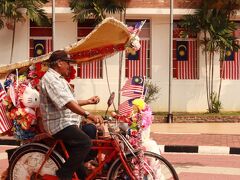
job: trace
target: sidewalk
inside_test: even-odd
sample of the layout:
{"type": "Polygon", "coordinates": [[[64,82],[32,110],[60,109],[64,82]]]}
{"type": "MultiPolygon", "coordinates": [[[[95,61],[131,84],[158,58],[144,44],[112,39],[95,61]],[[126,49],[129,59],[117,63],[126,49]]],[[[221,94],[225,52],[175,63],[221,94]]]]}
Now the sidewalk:
{"type": "Polygon", "coordinates": [[[170,123],[172,124],[166,123],[157,123],[152,125],[151,130],[151,136],[160,146],[162,152],[181,152],[190,153],[213,154],[240,154],[240,123],[170,123]]]}
{"type": "MultiPolygon", "coordinates": [[[[176,152],[191,153],[214,154],[236,154],[240,155],[240,123],[170,123],[154,123],[151,127],[151,138],[155,140],[160,146],[161,152],[176,152]]],[[[0,145],[17,145],[20,144],[11,137],[4,136],[0,136],[0,145]]]]}

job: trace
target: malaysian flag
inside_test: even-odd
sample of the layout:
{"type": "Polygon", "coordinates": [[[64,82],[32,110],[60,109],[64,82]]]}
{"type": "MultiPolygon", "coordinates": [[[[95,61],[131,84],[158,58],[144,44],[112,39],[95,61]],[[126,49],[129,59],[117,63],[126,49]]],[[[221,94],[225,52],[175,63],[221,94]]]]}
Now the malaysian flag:
{"type": "Polygon", "coordinates": [[[221,61],[220,68],[220,75],[223,79],[236,80],[240,79],[240,71],[239,54],[240,54],[238,50],[237,52],[227,49],[226,51],[225,60],[223,61],[221,61]]]}
{"type": "Polygon", "coordinates": [[[123,91],[122,94],[122,96],[130,97],[131,98],[142,98],[143,97],[143,93],[138,91],[123,91]]]}
{"type": "Polygon", "coordinates": [[[82,79],[99,79],[103,77],[103,60],[98,60],[100,61],[84,62],[83,62],[78,65],[77,72],[77,76],[82,79]]]}
{"type": "Polygon", "coordinates": [[[11,121],[7,118],[6,114],[6,110],[2,103],[3,98],[7,95],[4,89],[3,88],[2,84],[0,82],[0,133],[3,133],[9,130],[10,128],[11,130],[12,125],[11,121]]]}
{"type": "Polygon", "coordinates": [[[120,115],[129,115],[131,113],[132,109],[132,101],[135,99],[131,99],[127,100],[120,104],[118,110],[120,115]]]}
{"type": "Polygon", "coordinates": [[[30,57],[35,57],[40,56],[44,54],[48,53],[52,51],[52,39],[30,39],[30,57]]]}
{"type": "Polygon", "coordinates": [[[121,91],[131,91],[140,92],[142,93],[144,89],[144,81],[145,81],[143,77],[138,76],[134,76],[134,77],[128,79],[122,88],[121,91]]]}
{"type": "Polygon", "coordinates": [[[46,44],[46,40],[33,40],[34,50],[34,57],[40,56],[46,53],[46,46],[45,48],[46,44]]]}
{"type": "Polygon", "coordinates": [[[177,79],[198,79],[199,77],[199,67],[197,53],[197,40],[195,39],[189,39],[186,41],[178,40],[174,40],[173,45],[174,49],[173,50],[173,77],[177,79]]]}
{"type": "Polygon", "coordinates": [[[148,61],[148,57],[149,41],[150,40],[146,39],[144,40],[140,40],[140,43],[141,47],[139,51],[137,51],[135,55],[127,55],[126,58],[126,71],[125,73],[127,78],[130,78],[134,76],[147,76],[147,67],[149,67],[148,61]]]}

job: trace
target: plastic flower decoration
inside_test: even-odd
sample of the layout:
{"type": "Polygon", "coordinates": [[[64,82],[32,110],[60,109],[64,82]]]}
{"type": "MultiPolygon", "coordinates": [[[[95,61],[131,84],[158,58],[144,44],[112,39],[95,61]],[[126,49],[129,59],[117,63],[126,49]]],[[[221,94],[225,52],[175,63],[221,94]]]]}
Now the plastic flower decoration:
{"type": "Polygon", "coordinates": [[[136,54],[136,50],[137,51],[141,48],[140,41],[139,43],[140,39],[136,34],[132,34],[129,41],[126,45],[126,52],[131,54],[134,55],[136,54]]]}
{"type": "Polygon", "coordinates": [[[128,132],[127,133],[129,137],[129,141],[135,149],[136,148],[141,148],[142,135],[141,134],[143,130],[149,127],[152,123],[152,112],[149,106],[145,103],[143,99],[139,98],[136,99],[132,101],[133,106],[132,107],[132,111],[128,118],[128,121],[126,117],[123,122],[127,122],[129,126],[128,132]]]}
{"type": "Polygon", "coordinates": [[[126,52],[131,54],[134,55],[136,54],[136,50],[137,52],[141,47],[140,43],[140,39],[139,36],[138,36],[142,28],[146,21],[146,20],[138,22],[137,22],[135,26],[133,28],[132,26],[128,27],[128,31],[132,34],[131,35],[129,42],[126,45],[126,52]]]}
{"type": "Polygon", "coordinates": [[[65,78],[69,83],[71,80],[75,78],[75,75],[76,71],[73,66],[70,66],[70,72],[69,77],[65,78]]]}
{"type": "Polygon", "coordinates": [[[40,80],[44,74],[45,74],[48,69],[48,64],[45,62],[40,63],[42,62],[34,64],[33,65],[29,67],[28,79],[29,77],[31,84],[34,88],[37,88],[38,84],[39,84],[40,80]]]}
{"type": "Polygon", "coordinates": [[[135,107],[135,110],[141,111],[145,109],[145,105],[146,105],[143,99],[138,98],[134,100],[133,100],[132,104],[134,105],[133,108],[135,107]]]}

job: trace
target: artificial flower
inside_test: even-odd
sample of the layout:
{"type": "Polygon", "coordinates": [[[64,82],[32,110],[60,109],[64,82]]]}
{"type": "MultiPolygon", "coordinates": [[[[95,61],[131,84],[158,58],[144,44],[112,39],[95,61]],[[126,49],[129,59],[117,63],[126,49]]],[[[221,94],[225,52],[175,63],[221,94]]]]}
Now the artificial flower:
{"type": "Polygon", "coordinates": [[[134,105],[137,106],[137,107],[140,111],[144,109],[145,109],[145,103],[143,99],[139,98],[138,98],[132,101],[133,106],[134,105]]]}
{"type": "Polygon", "coordinates": [[[75,76],[76,71],[74,67],[72,66],[70,66],[70,72],[69,77],[65,78],[69,83],[73,78],[74,80],[75,76]]]}
{"type": "Polygon", "coordinates": [[[143,128],[147,128],[148,127],[152,124],[153,118],[151,109],[147,104],[146,107],[142,112],[142,124],[143,128]]]}
{"type": "Polygon", "coordinates": [[[27,79],[26,75],[20,75],[18,78],[19,83],[25,83],[23,82],[27,81],[27,79]]]}
{"type": "Polygon", "coordinates": [[[130,39],[128,43],[127,43],[125,48],[127,53],[129,53],[133,55],[136,54],[136,50],[137,51],[141,48],[140,39],[136,34],[132,34],[130,37],[130,39]]]}

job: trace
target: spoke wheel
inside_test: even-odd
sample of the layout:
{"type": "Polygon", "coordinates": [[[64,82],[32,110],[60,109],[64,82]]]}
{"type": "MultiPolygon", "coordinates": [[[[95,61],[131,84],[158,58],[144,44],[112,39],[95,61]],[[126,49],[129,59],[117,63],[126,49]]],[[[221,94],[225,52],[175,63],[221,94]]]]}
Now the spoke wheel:
{"type": "MultiPolygon", "coordinates": [[[[139,160],[131,154],[127,155],[127,161],[129,165],[137,179],[139,179],[139,175],[141,172],[143,176],[143,180],[178,180],[178,177],[176,172],[172,165],[164,158],[161,156],[157,154],[150,152],[144,152],[144,167],[140,172],[138,167],[139,160]]],[[[111,180],[130,180],[130,178],[120,160],[116,162],[115,162],[109,171],[109,174],[108,179],[111,180]]]]}
{"type": "MultiPolygon", "coordinates": [[[[45,156],[48,150],[48,147],[44,145],[35,143],[36,144],[31,144],[21,147],[17,150],[16,151],[11,158],[9,164],[9,180],[30,180],[35,178],[33,178],[33,174],[37,172],[45,158],[45,156]]],[[[52,152],[51,156],[50,157],[45,163],[40,173],[40,175],[48,174],[51,175],[55,175],[55,171],[60,168],[64,161],[62,157],[55,152],[52,152]]]]}

